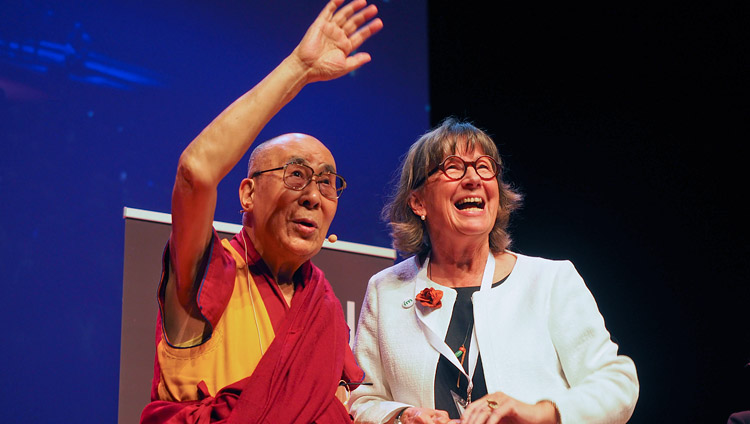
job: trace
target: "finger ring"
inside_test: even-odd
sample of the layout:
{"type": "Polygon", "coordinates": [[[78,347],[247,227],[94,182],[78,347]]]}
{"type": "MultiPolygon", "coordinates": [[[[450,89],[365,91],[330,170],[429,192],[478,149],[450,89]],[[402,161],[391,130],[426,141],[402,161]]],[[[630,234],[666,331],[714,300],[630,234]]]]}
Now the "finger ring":
{"type": "Polygon", "coordinates": [[[498,403],[494,400],[487,399],[487,405],[490,410],[493,410],[497,408],[498,407],[498,403]]]}

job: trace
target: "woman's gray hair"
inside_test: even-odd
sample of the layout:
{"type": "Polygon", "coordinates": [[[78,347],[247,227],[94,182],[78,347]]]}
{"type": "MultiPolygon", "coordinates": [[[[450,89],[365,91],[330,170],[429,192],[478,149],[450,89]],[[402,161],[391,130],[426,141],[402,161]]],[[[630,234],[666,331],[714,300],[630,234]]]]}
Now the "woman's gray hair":
{"type": "Polygon", "coordinates": [[[496,254],[502,252],[510,246],[511,238],[507,231],[511,213],[521,206],[522,196],[502,179],[502,164],[497,147],[494,142],[486,133],[467,121],[463,121],[453,117],[449,117],[436,127],[419,138],[409,149],[403,161],[398,184],[382,212],[382,218],[389,223],[393,247],[402,253],[421,255],[427,253],[431,247],[429,235],[423,222],[413,211],[409,204],[411,193],[422,186],[431,170],[438,166],[446,155],[455,154],[459,148],[471,152],[478,147],[498,162],[500,171],[497,176],[499,191],[499,207],[494,227],[489,236],[490,250],[496,254]]]}

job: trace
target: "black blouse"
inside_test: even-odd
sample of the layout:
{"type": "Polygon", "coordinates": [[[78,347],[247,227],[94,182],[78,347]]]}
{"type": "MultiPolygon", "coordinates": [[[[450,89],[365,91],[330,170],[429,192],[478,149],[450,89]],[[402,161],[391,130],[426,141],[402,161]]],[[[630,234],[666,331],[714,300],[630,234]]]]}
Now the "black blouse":
{"type": "MultiPolygon", "coordinates": [[[[478,291],[480,287],[461,287],[455,288],[457,295],[446,336],[445,342],[453,352],[457,352],[461,346],[465,345],[466,351],[464,355],[463,366],[468,375],[469,356],[471,339],[474,322],[473,307],[471,298],[474,292],[478,291]]],[[[467,397],[468,380],[448,359],[440,354],[435,376],[435,409],[447,411],[451,419],[460,419],[459,413],[454,401],[451,390],[464,399],[467,397]]],[[[477,363],[473,377],[472,399],[476,400],[486,395],[487,391],[481,358],[481,353],[477,358],[477,363]]],[[[503,283],[505,279],[493,284],[493,288],[503,283]]]]}

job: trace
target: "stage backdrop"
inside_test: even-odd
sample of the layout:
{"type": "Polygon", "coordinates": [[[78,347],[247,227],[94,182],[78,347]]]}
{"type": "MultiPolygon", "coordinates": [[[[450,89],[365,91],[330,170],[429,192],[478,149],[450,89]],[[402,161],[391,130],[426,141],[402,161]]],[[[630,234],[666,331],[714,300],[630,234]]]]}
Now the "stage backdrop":
{"type": "MultiPolygon", "coordinates": [[[[178,154],[223,108],[254,85],[291,52],[326,1],[182,1],[138,2],[119,0],[99,2],[24,0],[0,2],[0,265],[3,293],[0,297],[0,316],[7,325],[0,361],[3,365],[1,396],[8,422],[117,421],[122,300],[124,228],[123,206],[168,213],[178,154]]],[[[336,81],[316,83],[308,87],[267,125],[260,140],[291,131],[310,133],[327,143],[348,183],[331,230],[346,241],[389,248],[389,238],[379,216],[394,171],[407,146],[429,127],[426,0],[403,1],[376,1],[386,28],[361,48],[373,55],[372,63],[336,81]]],[[[245,172],[246,157],[219,187],[216,221],[239,223],[237,187],[245,172]]]]}

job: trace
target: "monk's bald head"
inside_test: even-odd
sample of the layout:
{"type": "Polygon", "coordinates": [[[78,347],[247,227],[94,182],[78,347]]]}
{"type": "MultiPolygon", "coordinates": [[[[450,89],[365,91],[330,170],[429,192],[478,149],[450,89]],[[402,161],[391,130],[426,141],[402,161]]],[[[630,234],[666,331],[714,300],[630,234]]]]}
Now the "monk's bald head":
{"type": "Polygon", "coordinates": [[[312,151],[318,154],[335,168],[335,164],[333,156],[327,147],[316,138],[306,134],[298,133],[288,133],[276,137],[263,142],[255,147],[251,153],[248,163],[248,177],[251,177],[253,173],[272,167],[279,167],[285,164],[284,160],[294,156],[295,151],[312,151]]]}

